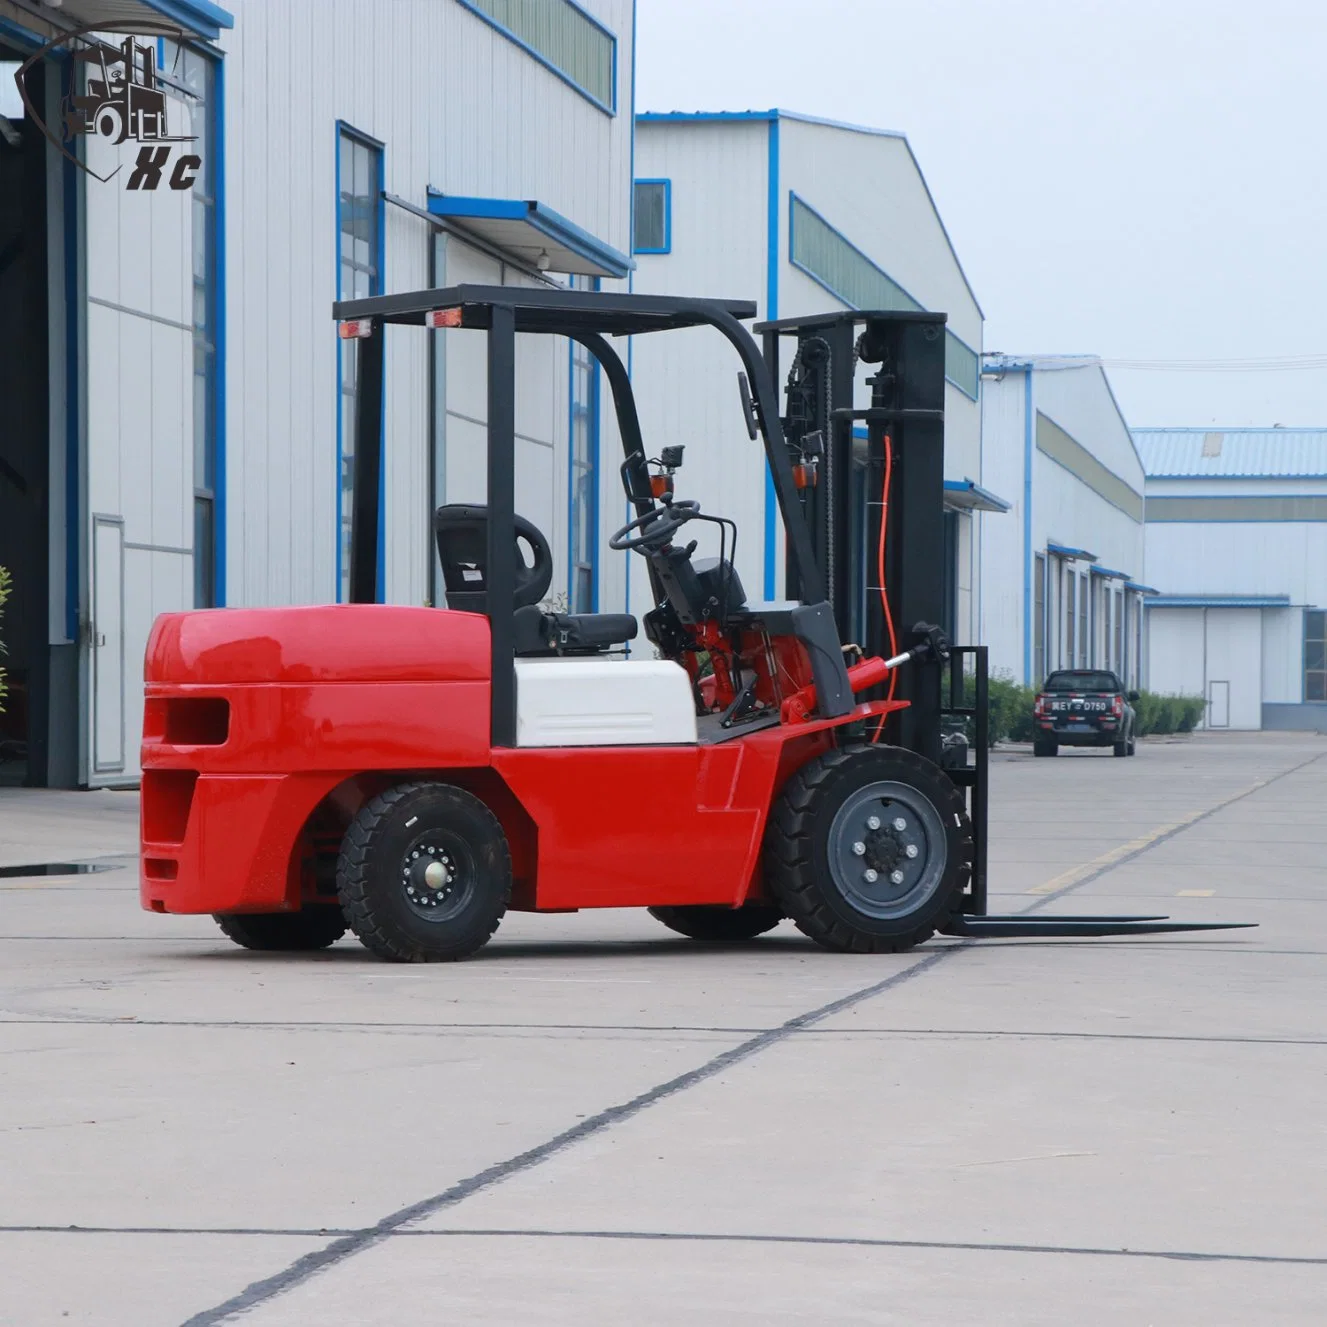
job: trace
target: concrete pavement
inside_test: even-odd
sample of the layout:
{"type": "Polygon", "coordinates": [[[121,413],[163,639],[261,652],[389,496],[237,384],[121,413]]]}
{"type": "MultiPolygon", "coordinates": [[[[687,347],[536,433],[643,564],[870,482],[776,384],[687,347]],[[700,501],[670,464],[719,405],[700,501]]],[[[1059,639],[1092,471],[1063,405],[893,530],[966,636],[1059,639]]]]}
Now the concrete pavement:
{"type": "MultiPolygon", "coordinates": [[[[993,765],[992,909],[1068,912],[1160,911],[1184,918],[1258,921],[1259,930],[1131,940],[932,943],[908,956],[850,957],[821,953],[787,926],[743,949],[709,950],[672,936],[641,912],[510,918],[478,959],[456,966],[396,967],[376,962],[351,939],[314,958],[253,955],[229,945],[210,921],[141,914],[131,868],[71,878],[0,879],[0,1324],[350,1323],[1010,1323],[1319,1323],[1327,1296],[1327,1168],[1320,1123],[1327,1098],[1327,1018],[1320,995],[1327,956],[1327,740],[1270,733],[1145,744],[1130,762],[1082,751],[1050,761],[1000,754],[993,765]]],[[[134,851],[136,797],[0,792],[0,863],[98,859],[115,866],[134,851]]]]}

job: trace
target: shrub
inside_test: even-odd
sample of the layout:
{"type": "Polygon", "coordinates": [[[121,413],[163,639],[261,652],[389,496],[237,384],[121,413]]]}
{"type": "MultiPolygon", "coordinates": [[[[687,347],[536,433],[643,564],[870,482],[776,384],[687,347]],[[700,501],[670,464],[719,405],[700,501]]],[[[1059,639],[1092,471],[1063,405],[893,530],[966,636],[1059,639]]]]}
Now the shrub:
{"type": "MultiPolygon", "coordinates": [[[[0,620],[3,616],[3,607],[10,594],[11,586],[11,578],[6,568],[0,566],[0,620]]],[[[0,713],[4,710],[3,701],[7,691],[4,668],[0,666],[0,713]]],[[[6,653],[2,637],[0,639],[0,656],[6,653]]]]}
{"type": "MultiPolygon", "coordinates": [[[[1010,673],[1001,672],[990,676],[988,683],[989,713],[989,743],[992,747],[1001,741],[1031,742],[1033,735],[1033,708],[1037,690],[1018,683],[1010,673]]],[[[967,677],[964,686],[964,706],[972,706],[975,702],[975,679],[967,677]]],[[[963,727],[970,741],[975,741],[975,720],[969,719],[963,727]]]]}
{"type": "Polygon", "coordinates": [[[1134,706],[1137,717],[1137,732],[1139,736],[1154,735],[1165,735],[1191,732],[1202,717],[1205,709],[1205,702],[1202,697],[1178,695],[1161,695],[1144,691],[1134,706]]]}

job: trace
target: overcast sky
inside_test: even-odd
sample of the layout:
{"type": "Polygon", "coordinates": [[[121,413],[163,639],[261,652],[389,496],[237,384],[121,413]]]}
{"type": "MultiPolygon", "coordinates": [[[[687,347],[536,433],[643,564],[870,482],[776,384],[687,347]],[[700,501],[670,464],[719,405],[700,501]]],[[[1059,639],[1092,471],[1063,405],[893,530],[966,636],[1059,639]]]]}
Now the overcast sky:
{"type": "Polygon", "coordinates": [[[1327,425],[1327,0],[908,0],[639,0],[638,110],[782,108],[906,132],[986,316],[985,349],[1013,352],[1096,353],[1108,360],[1241,361],[1318,356],[1317,366],[1297,371],[1176,372],[1108,367],[1131,425],[1327,425]]]}

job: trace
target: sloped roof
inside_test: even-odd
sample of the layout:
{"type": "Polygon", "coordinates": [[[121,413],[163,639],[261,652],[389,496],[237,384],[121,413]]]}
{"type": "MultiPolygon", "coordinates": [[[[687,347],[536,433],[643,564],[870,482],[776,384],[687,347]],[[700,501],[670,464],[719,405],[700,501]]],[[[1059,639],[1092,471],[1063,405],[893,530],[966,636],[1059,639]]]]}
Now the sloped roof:
{"type": "Polygon", "coordinates": [[[1293,428],[1249,429],[1162,428],[1132,430],[1133,437],[1148,478],[1327,478],[1327,429],[1293,428]]]}

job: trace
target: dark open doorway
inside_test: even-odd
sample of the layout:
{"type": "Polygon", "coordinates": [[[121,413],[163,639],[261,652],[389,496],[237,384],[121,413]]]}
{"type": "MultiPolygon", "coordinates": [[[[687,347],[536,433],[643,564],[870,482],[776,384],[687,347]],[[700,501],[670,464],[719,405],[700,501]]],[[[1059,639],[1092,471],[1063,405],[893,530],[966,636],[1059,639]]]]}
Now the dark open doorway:
{"type": "MultiPolygon", "coordinates": [[[[0,621],[8,688],[0,715],[0,785],[45,785],[49,780],[50,654],[50,457],[47,213],[47,142],[39,129],[8,96],[0,105],[4,118],[0,123],[0,564],[10,572],[12,590],[0,621]]],[[[0,77],[13,91],[13,72],[23,55],[0,46],[0,77]]],[[[32,70],[28,86],[36,105],[41,105],[47,68],[39,66],[32,70]]]]}

